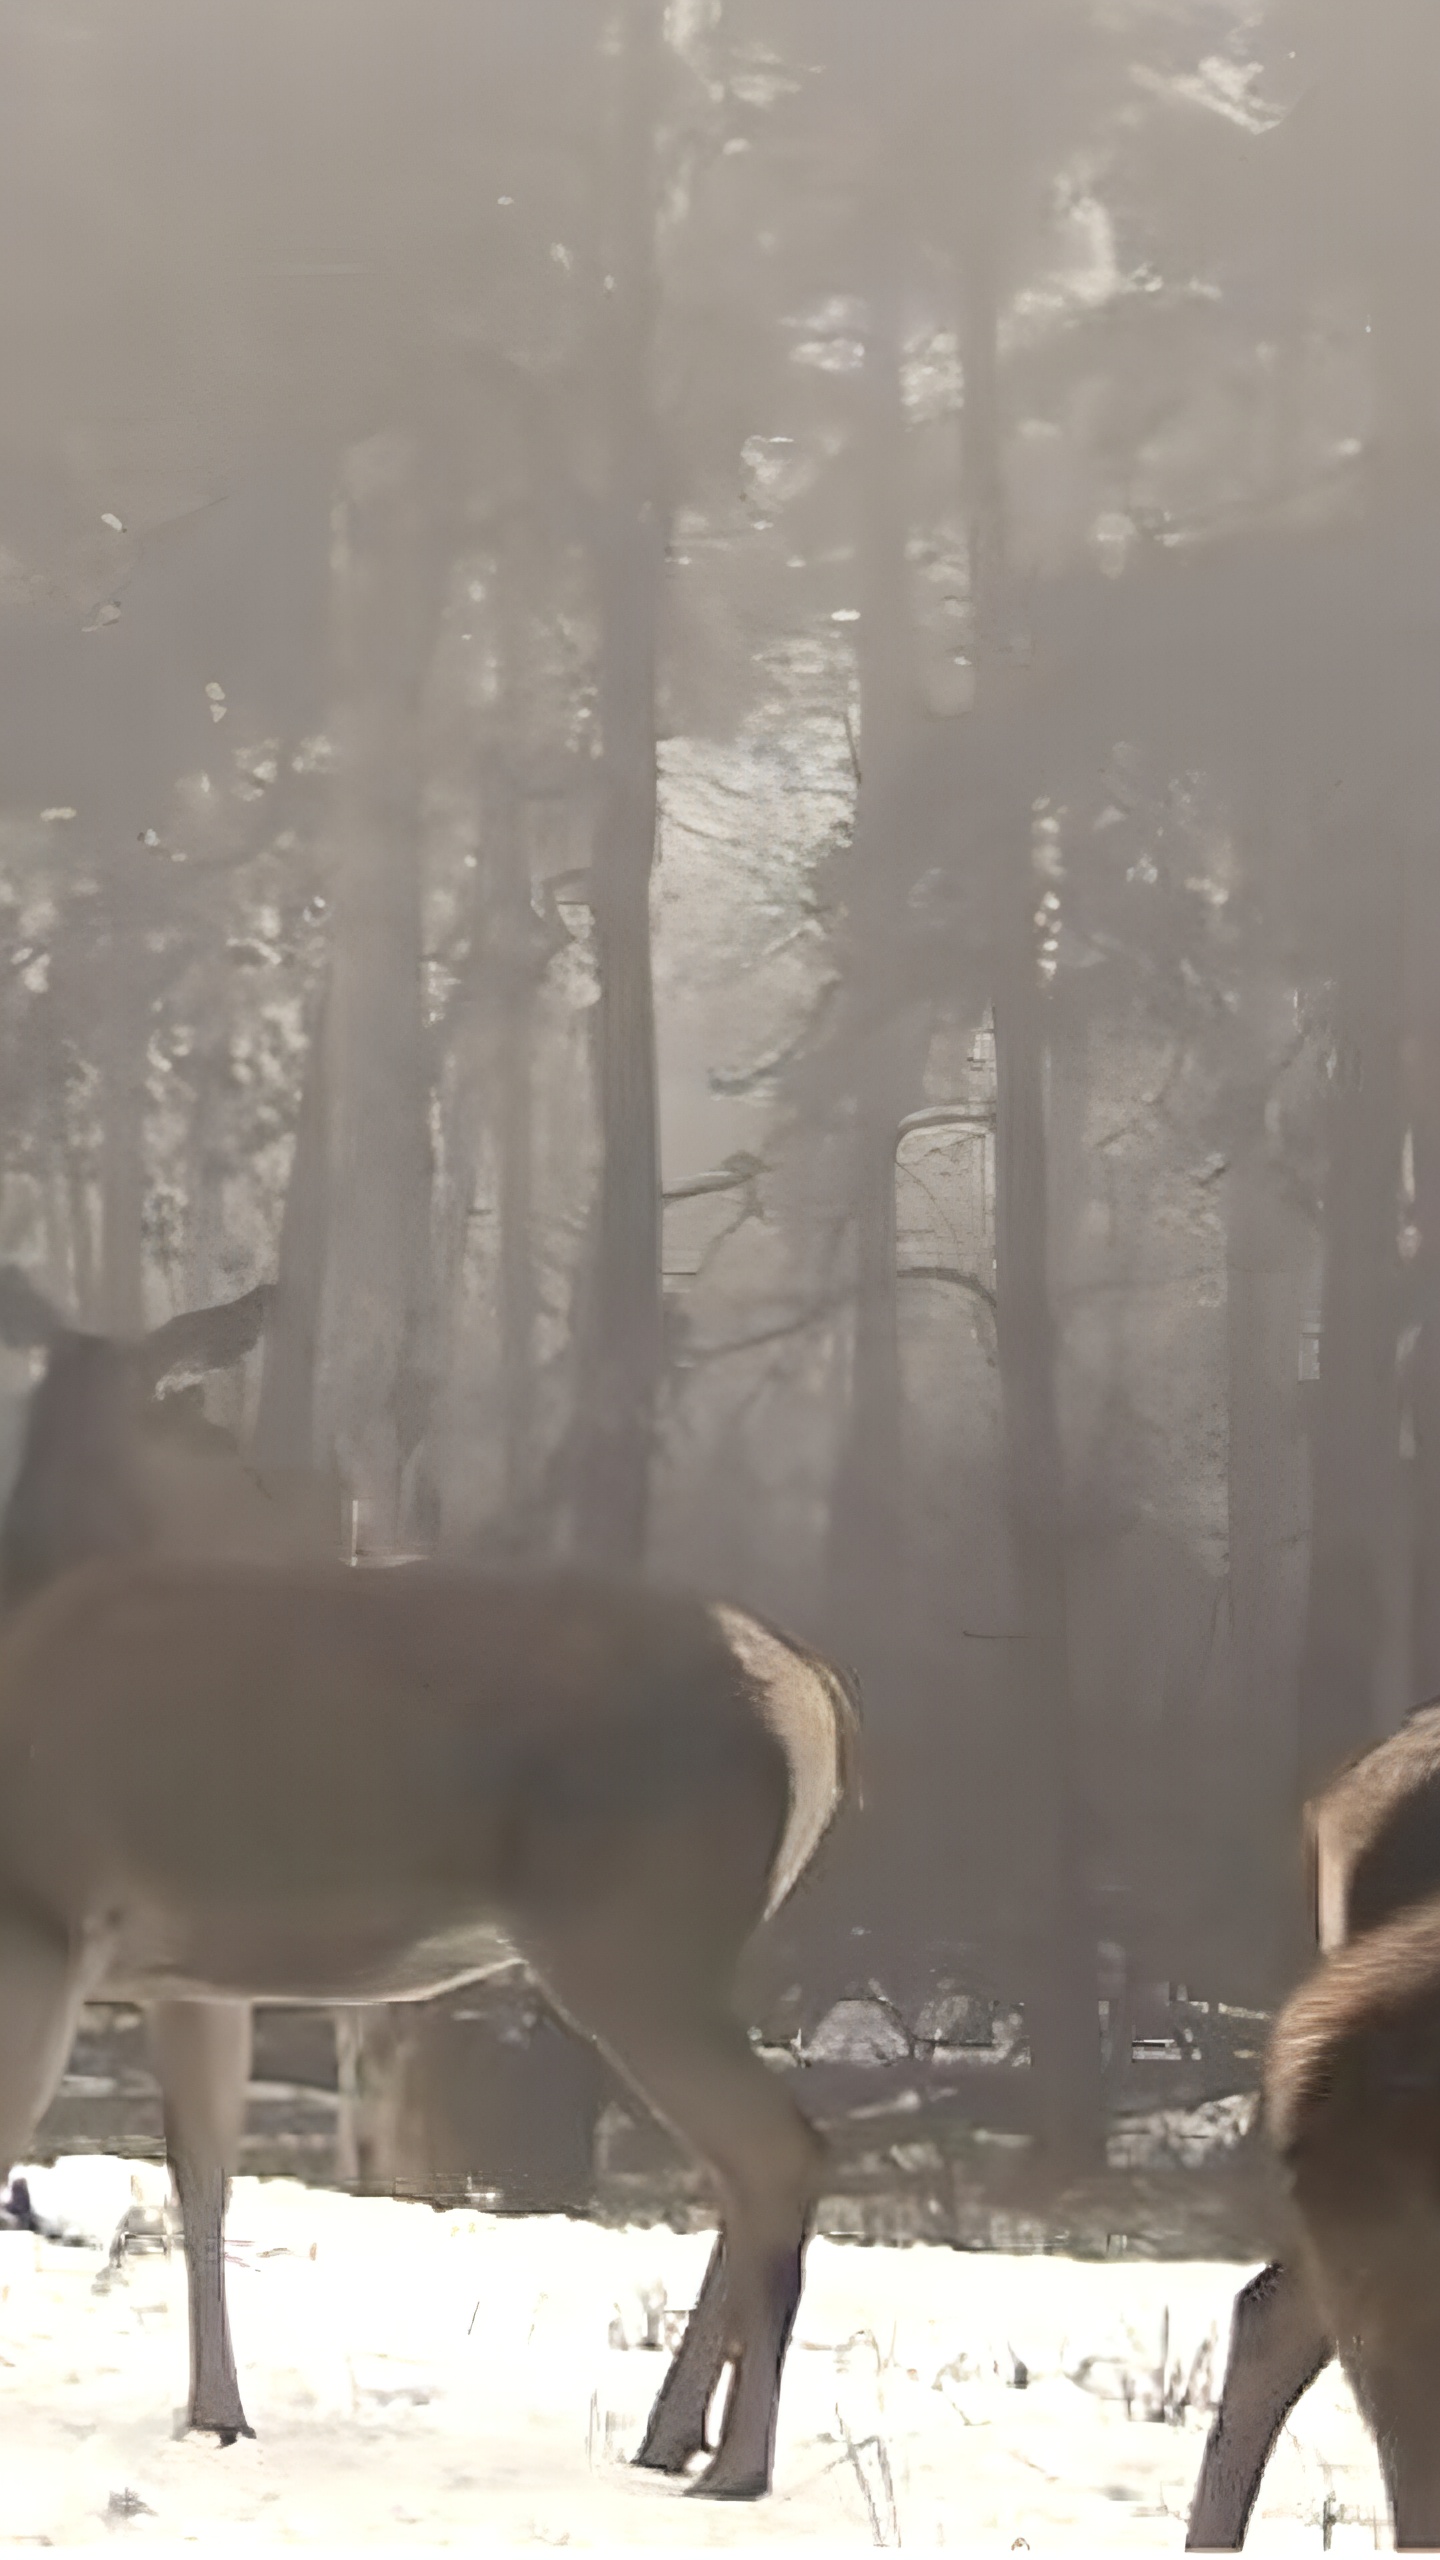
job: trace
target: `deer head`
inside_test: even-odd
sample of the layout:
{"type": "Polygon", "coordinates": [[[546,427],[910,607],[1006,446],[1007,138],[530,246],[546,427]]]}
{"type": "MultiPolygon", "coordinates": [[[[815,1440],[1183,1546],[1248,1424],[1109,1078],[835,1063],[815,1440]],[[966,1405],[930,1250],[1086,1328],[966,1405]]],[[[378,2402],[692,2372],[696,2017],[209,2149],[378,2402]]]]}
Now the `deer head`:
{"type": "MultiPolygon", "coordinates": [[[[45,1352],[45,1369],[27,1408],[17,1474],[0,1525],[0,1597],[22,1601],[68,1567],[94,1557],[170,1547],[184,1531],[184,1493],[176,1481],[176,1463],[228,1469],[227,1482],[249,1482],[232,1440],[206,1421],[196,1396],[163,1395],[167,1383],[232,1366],[255,1346],[270,1312],[275,1291],[262,1285],[233,1300],[173,1318],[137,1341],[122,1341],[72,1328],[18,1268],[0,1267],[0,1340],[13,1348],[45,1352]]],[[[204,1541],[210,1552],[223,1552],[223,1536],[204,1541]]]]}

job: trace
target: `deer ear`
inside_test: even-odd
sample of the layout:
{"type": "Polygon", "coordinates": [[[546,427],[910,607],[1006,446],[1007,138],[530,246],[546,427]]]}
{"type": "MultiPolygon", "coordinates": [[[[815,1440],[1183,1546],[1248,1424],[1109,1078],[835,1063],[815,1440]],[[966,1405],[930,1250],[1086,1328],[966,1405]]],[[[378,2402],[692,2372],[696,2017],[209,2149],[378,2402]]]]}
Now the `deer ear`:
{"type": "Polygon", "coordinates": [[[67,1329],[65,1320],[45,1296],[38,1291],[17,1264],[0,1265],[0,1341],[11,1348],[28,1349],[48,1347],[67,1329]]]}
{"type": "Polygon", "coordinates": [[[231,1368],[248,1353],[259,1339],[272,1310],[276,1295],[273,1284],[262,1284],[232,1301],[179,1315],[150,1333],[137,1348],[141,1370],[153,1388],[169,1377],[186,1373],[194,1375],[231,1368]]]}

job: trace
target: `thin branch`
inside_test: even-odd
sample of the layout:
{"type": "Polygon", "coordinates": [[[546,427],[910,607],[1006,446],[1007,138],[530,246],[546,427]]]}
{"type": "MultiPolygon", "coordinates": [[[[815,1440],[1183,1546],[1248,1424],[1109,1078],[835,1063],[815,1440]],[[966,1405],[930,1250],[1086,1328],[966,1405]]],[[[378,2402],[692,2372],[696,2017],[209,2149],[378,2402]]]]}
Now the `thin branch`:
{"type": "Polygon", "coordinates": [[[717,1170],[665,1188],[662,1193],[662,1201],[665,1206],[699,1197],[752,1187],[761,1173],[769,1169],[764,1160],[744,1151],[730,1155],[717,1170]]]}
{"type": "Polygon", "coordinates": [[[841,978],[837,975],[826,981],[819,991],[808,1017],[795,1037],[781,1049],[751,1068],[739,1070],[711,1069],[707,1079],[710,1091],[718,1096],[735,1097],[751,1094],[763,1085],[772,1082],[801,1055],[820,1028],[842,984],[841,978]]]}
{"type": "Polygon", "coordinates": [[[996,1293],[973,1275],[965,1273],[956,1266],[938,1265],[905,1266],[896,1272],[897,1280],[920,1280],[941,1283],[958,1289],[982,1305],[993,1315],[996,1310],[996,1293]]]}
{"type": "Polygon", "coordinates": [[[1143,1097],[1139,1109],[1094,1142],[1095,1152],[1108,1151],[1136,1132],[1142,1125],[1147,1115],[1153,1113],[1166,1117],[1165,1107],[1186,1055],[1183,1043],[1178,1040],[1173,1043],[1160,1080],[1153,1092],[1143,1097]]]}
{"type": "Polygon", "coordinates": [[[952,1102],[923,1107],[904,1116],[897,1126],[897,1144],[916,1132],[955,1127],[970,1134],[983,1135],[993,1130],[995,1123],[994,1106],[967,1102],[952,1102]]]}
{"type": "Polygon", "coordinates": [[[819,1301],[773,1324],[749,1334],[714,1343],[693,1346],[686,1354],[686,1365],[691,1366],[760,1348],[809,1330],[841,1313],[857,1293],[848,1288],[828,1299],[819,1301]]]}
{"type": "MultiPolygon", "coordinates": [[[[856,1301],[861,1293],[851,1285],[830,1294],[755,1332],[713,1343],[693,1345],[686,1353],[687,1366],[749,1351],[794,1336],[832,1319],[856,1301]]],[[[951,1265],[904,1266],[896,1272],[896,1282],[916,1280],[935,1282],[954,1287],[977,1302],[993,1315],[996,1309],[995,1293],[977,1278],[951,1265]]]]}

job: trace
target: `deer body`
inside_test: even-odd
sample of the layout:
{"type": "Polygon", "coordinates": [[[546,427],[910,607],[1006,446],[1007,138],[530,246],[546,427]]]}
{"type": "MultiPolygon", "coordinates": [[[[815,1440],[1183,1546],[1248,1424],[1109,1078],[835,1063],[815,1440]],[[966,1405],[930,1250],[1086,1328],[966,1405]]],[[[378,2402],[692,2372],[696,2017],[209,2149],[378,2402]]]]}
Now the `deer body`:
{"type": "Polygon", "coordinates": [[[1336,1780],[1306,1812],[1321,1963],[1276,2018],[1264,2077],[1267,2129],[1285,2170],[1295,2220],[1290,2247],[1237,2295],[1225,2377],[1192,2502],[1187,2549],[1239,2550],[1265,2468],[1287,2414],[1337,2351],[1381,2452],[1399,2548],[1440,2544],[1440,2501],[1423,2490],[1419,2448],[1433,2430],[1440,2446],[1440,2319],[1431,2340],[1414,2304],[1440,2300],[1440,2217],[1432,2231],[1424,2193],[1440,2194],[1440,2078],[1428,2059],[1440,2026],[1440,1705],[1428,1706],[1336,1780]],[[1416,2435],[1414,2411],[1423,2401],[1435,2423],[1416,2435]]]}
{"type": "MultiPolygon", "coordinates": [[[[790,1762],[715,1613],[702,1603],[563,1577],[510,1584],[424,1566],[357,1576],[345,1567],[176,1566],[168,1561],[88,1565],[49,1588],[0,1647],[0,1876],[5,1890],[106,1954],[105,1988],[112,1998],[242,1996],[280,2002],[423,1999],[514,1958],[516,1939],[499,1928],[572,1900],[615,1898],[653,1854],[657,1823],[683,1821],[696,1854],[714,1833],[749,1919],[762,1913],[791,1810],[790,1762]]],[[[833,1719],[815,1679],[816,1748],[835,1766],[833,1719]]]]}
{"type": "Polygon", "coordinates": [[[498,1578],[415,1564],[383,1574],[303,1560],[255,1561],[177,1559],[166,1542],[163,1485],[136,1380],[175,1350],[68,1335],[55,1321],[0,1539],[0,1568],[14,1607],[0,1635],[0,2173],[20,2155],[59,2080],[85,1999],[130,1998],[146,2008],[186,2239],[191,2341],[190,2424],[230,2440],[247,2432],[224,2305],[223,2212],[243,2121],[254,2000],[363,2004],[423,1999],[523,1956],[558,2006],[714,2173],[722,2224],[701,2300],[656,2403],[639,2460],[677,2472],[704,2446],[707,2409],[727,2357],[737,2370],[713,2461],[696,2486],[729,2497],[769,2488],[780,2380],[823,2155],[816,2134],[754,2052],[730,2005],[743,1947],[806,1866],[847,1789],[856,1710],[831,1667],[746,1614],[688,1597],[570,1575],[498,1578]]]}

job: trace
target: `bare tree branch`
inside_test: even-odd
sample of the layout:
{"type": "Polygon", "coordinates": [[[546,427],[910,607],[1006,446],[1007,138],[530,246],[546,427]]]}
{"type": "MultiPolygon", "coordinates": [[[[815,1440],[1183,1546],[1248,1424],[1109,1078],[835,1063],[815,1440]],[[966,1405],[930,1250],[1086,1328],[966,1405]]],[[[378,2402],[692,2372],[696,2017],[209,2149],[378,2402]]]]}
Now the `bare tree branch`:
{"type": "Polygon", "coordinates": [[[695,1176],[684,1182],[664,1189],[661,1200],[665,1206],[699,1197],[751,1187],[768,1167],[763,1160],[745,1151],[737,1151],[725,1159],[719,1169],[707,1174],[695,1176]]]}
{"type": "MultiPolygon", "coordinates": [[[[707,1344],[697,1344],[686,1350],[686,1366],[747,1352],[796,1335],[832,1319],[856,1301],[859,1291],[852,1285],[829,1294],[752,1333],[707,1344]]],[[[978,1279],[949,1264],[906,1266],[896,1272],[897,1281],[921,1280],[955,1287],[994,1315],[996,1303],[994,1292],[978,1279]]]]}
{"type": "Polygon", "coordinates": [[[808,1016],[793,1039],[781,1049],[751,1068],[737,1070],[711,1069],[707,1079],[711,1093],[728,1097],[747,1095],[772,1082],[801,1056],[820,1029],[843,983],[838,973],[821,986],[808,1016]]]}

